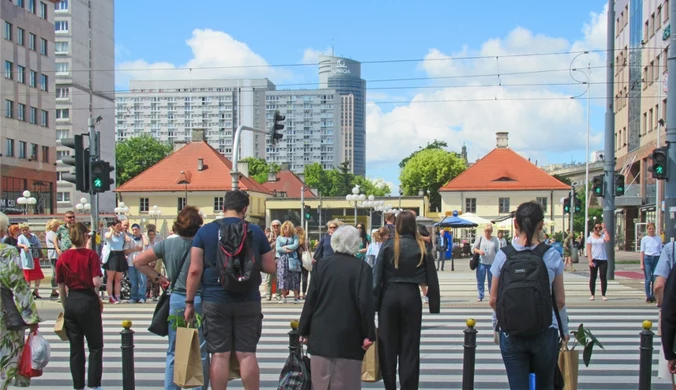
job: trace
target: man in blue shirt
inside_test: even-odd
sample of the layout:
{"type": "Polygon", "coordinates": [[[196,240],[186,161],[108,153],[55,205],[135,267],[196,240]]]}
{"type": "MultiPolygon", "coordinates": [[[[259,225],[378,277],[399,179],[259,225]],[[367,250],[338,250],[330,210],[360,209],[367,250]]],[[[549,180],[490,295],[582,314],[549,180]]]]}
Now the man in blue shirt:
{"type": "MultiPolygon", "coordinates": [[[[240,373],[244,387],[248,389],[258,389],[260,385],[260,371],[256,356],[256,351],[262,329],[262,321],[261,298],[259,289],[261,282],[260,274],[251,276],[256,281],[252,290],[239,293],[227,292],[220,286],[218,273],[215,269],[216,259],[219,243],[219,232],[221,224],[235,223],[245,218],[249,203],[249,195],[245,192],[237,190],[226,192],[224,199],[224,218],[202,226],[194,237],[189,271],[187,279],[185,319],[190,321],[194,314],[193,302],[198,286],[202,285],[202,303],[204,319],[203,327],[207,350],[211,355],[210,381],[213,390],[223,390],[227,388],[230,354],[234,351],[240,365],[240,373]]],[[[253,236],[252,249],[259,253],[262,272],[274,274],[276,270],[274,254],[262,229],[254,224],[249,224],[253,236]]]]}

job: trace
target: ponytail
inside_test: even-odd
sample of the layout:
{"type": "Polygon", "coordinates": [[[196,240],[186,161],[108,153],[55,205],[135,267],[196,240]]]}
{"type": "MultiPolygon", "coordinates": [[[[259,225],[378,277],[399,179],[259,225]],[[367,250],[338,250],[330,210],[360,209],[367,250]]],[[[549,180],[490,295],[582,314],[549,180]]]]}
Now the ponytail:
{"type": "Polygon", "coordinates": [[[538,203],[534,201],[521,203],[517,209],[515,215],[515,220],[519,233],[526,236],[526,247],[532,246],[534,240],[539,238],[538,230],[539,230],[544,219],[544,212],[542,206],[538,203]]]}

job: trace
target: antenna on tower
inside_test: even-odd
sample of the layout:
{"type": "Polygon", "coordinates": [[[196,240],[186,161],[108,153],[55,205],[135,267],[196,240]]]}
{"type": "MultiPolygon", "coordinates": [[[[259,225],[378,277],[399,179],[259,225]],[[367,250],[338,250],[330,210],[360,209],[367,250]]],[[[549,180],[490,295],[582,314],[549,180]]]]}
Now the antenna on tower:
{"type": "Polygon", "coordinates": [[[335,37],[332,37],[331,53],[332,58],[334,55],[334,51],[335,37]]]}

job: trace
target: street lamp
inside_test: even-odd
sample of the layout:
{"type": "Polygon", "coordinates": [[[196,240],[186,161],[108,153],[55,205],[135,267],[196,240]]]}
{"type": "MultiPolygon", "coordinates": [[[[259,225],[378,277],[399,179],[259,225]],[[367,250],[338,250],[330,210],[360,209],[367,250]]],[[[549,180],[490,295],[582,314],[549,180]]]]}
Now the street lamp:
{"type": "Polygon", "coordinates": [[[370,194],[365,202],[363,202],[362,206],[369,209],[369,228],[368,226],[369,233],[372,229],[372,214],[374,210],[378,210],[378,208],[384,205],[384,201],[376,201],[374,196],[370,194]]]}
{"type": "Polygon", "coordinates": [[[181,172],[180,170],[180,174],[184,176],[184,180],[182,180],[182,181],[184,185],[184,191],[185,195],[184,198],[185,204],[187,207],[188,201],[188,193],[187,189],[188,181],[186,173],[182,170],[181,172]]]}
{"type": "Polygon", "coordinates": [[[346,199],[349,204],[353,205],[354,209],[354,222],[356,226],[357,222],[357,216],[358,210],[357,212],[358,207],[364,203],[366,199],[366,195],[360,193],[360,189],[358,185],[355,185],[350,194],[346,195],[346,199]]]}
{"type": "Polygon", "coordinates": [[[119,207],[114,208],[114,211],[116,214],[125,215],[129,212],[129,207],[125,205],[125,203],[124,202],[120,202],[118,206],[119,207]]]}
{"type": "Polygon", "coordinates": [[[157,220],[162,214],[162,210],[158,208],[157,204],[156,206],[155,204],[149,212],[150,217],[153,217],[155,221],[155,225],[157,225],[157,220]]]}
{"type": "Polygon", "coordinates": [[[31,205],[35,205],[37,202],[36,198],[32,197],[31,196],[31,192],[27,190],[26,190],[21,194],[24,196],[17,198],[17,203],[20,205],[24,205],[24,213],[27,214],[28,206],[31,205]]]}
{"type": "Polygon", "coordinates": [[[82,197],[79,203],[75,205],[76,210],[77,210],[82,213],[85,213],[86,211],[90,211],[91,207],[91,203],[90,205],[85,197],[82,197]]]}

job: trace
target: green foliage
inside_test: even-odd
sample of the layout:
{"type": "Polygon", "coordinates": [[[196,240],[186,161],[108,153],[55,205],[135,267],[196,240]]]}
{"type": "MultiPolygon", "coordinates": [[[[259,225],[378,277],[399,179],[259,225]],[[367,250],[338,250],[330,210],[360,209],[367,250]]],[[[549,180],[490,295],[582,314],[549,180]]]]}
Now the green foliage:
{"type": "Polygon", "coordinates": [[[419,150],[416,151],[412,153],[407,157],[402,160],[399,164],[399,169],[403,169],[408,161],[421,151],[425,150],[436,149],[440,149],[447,148],[448,144],[444,141],[439,141],[435,139],[433,142],[429,143],[424,147],[419,147],[419,150]]]}
{"type": "Polygon", "coordinates": [[[365,178],[361,176],[356,176],[354,180],[356,184],[360,186],[361,192],[367,195],[373,195],[377,197],[382,196],[387,196],[391,194],[391,190],[389,186],[382,180],[378,179],[372,180],[365,178]]]}
{"type": "Polygon", "coordinates": [[[592,356],[594,345],[596,345],[602,349],[604,349],[603,345],[599,341],[588,329],[584,328],[583,322],[581,323],[576,331],[569,332],[575,337],[573,337],[575,341],[573,345],[570,349],[573,350],[578,344],[584,347],[583,354],[583,361],[586,367],[588,367],[592,356]]]}
{"type": "Polygon", "coordinates": [[[350,171],[349,162],[345,161],[335,169],[331,170],[324,170],[320,163],[313,163],[305,166],[304,171],[304,178],[305,182],[309,187],[318,189],[322,196],[344,196],[350,193],[355,184],[359,185],[361,189],[361,193],[368,195],[383,196],[390,194],[390,188],[381,180],[371,180],[358,175],[353,175],[350,171]]]}
{"type": "MultiPolygon", "coordinates": [[[[574,230],[577,236],[580,232],[584,232],[585,213],[585,209],[587,204],[587,200],[585,194],[584,187],[580,187],[576,192],[576,197],[582,201],[582,205],[580,213],[574,213],[573,224],[574,230]]],[[[597,224],[603,222],[603,212],[602,208],[598,207],[590,207],[588,211],[590,223],[589,221],[590,230],[593,223],[593,217],[596,217],[597,224]]],[[[591,184],[590,187],[591,190],[591,184]]]]}
{"type": "MultiPolygon", "coordinates": [[[[174,314],[168,316],[168,321],[171,327],[174,332],[179,326],[184,328],[189,327],[185,320],[184,315],[184,310],[179,310],[174,314]]],[[[199,313],[195,313],[194,321],[189,325],[194,325],[196,329],[202,327],[202,317],[199,313]]]]}
{"type": "Polygon", "coordinates": [[[430,197],[431,209],[441,208],[441,198],[439,193],[439,189],[466,169],[465,162],[454,153],[436,148],[420,150],[411,158],[406,163],[400,174],[400,181],[405,195],[411,196],[417,194],[419,190],[430,191],[430,197]]]}
{"type": "Polygon", "coordinates": [[[119,186],[130,180],[168,156],[172,151],[172,145],[159,141],[148,135],[136,136],[116,144],[116,184],[119,186]]]}
{"type": "Polygon", "coordinates": [[[571,182],[570,178],[566,177],[563,176],[558,174],[555,174],[551,176],[555,177],[554,178],[570,186],[572,185],[572,180],[571,182]]]}
{"type": "Polygon", "coordinates": [[[248,157],[238,161],[248,162],[249,177],[253,179],[259,183],[263,183],[267,182],[269,173],[272,168],[276,174],[282,169],[278,164],[274,163],[267,163],[264,159],[260,158],[252,157],[248,157]]]}

